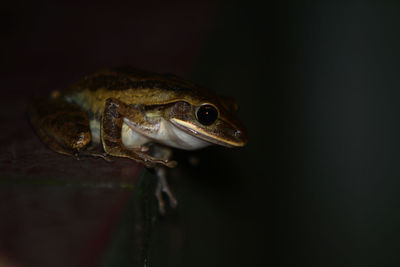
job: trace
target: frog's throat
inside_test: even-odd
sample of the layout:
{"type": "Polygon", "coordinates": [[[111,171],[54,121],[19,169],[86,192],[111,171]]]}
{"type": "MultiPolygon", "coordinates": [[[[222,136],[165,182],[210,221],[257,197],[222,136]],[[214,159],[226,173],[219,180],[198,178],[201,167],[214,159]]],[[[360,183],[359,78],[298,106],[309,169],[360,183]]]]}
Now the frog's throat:
{"type": "Polygon", "coordinates": [[[192,134],[188,133],[188,131],[178,127],[166,120],[161,118],[157,124],[152,131],[146,131],[128,119],[124,117],[124,126],[122,130],[122,134],[124,145],[132,147],[150,142],[160,143],[170,147],[187,150],[194,150],[202,148],[210,145],[213,143],[204,139],[192,134]]]}

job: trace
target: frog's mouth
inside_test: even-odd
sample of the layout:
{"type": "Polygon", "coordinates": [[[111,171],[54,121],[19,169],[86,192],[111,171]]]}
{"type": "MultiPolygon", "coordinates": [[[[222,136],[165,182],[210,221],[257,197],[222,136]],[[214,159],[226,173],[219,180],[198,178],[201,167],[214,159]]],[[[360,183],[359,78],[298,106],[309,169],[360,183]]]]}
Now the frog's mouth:
{"type": "Polygon", "coordinates": [[[221,136],[212,135],[205,131],[201,128],[195,125],[179,119],[174,118],[170,120],[173,124],[173,125],[180,129],[185,131],[193,136],[213,144],[219,145],[227,147],[240,147],[245,145],[245,142],[241,141],[242,140],[234,141],[236,140],[222,138],[221,136]]]}

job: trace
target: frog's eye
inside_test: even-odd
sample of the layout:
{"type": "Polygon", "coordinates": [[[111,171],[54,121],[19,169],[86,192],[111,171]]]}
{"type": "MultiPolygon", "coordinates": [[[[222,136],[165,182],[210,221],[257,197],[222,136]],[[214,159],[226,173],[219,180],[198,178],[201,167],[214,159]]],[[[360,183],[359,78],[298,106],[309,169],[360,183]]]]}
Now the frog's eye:
{"type": "Polygon", "coordinates": [[[218,112],[214,106],[207,104],[199,107],[196,113],[197,120],[202,124],[207,126],[212,124],[217,120],[218,116],[218,112]]]}

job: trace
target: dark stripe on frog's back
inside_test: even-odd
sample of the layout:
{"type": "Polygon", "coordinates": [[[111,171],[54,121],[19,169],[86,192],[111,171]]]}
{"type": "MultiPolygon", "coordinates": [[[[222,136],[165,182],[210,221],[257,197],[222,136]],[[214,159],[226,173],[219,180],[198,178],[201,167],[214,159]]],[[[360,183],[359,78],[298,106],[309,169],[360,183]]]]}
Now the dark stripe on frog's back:
{"type": "Polygon", "coordinates": [[[136,79],[140,79],[155,80],[162,78],[162,79],[166,79],[177,82],[184,83],[190,87],[191,86],[195,86],[191,82],[181,78],[173,74],[168,73],[162,74],[155,73],[147,71],[145,71],[130,67],[122,67],[118,68],[115,68],[111,70],[112,72],[120,74],[124,74],[136,79]]]}
{"type": "Polygon", "coordinates": [[[125,76],[119,76],[121,77],[109,75],[100,75],[92,78],[87,84],[82,86],[94,91],[102,88],[115,91],[131,89],[154,89],[156,88],[171,91],[183,92],[184,91],[189,91],[189,89],[180,85],[161,80],[136,80],[134,81],[125,76]]]}
{"type": "Polygon", "coordinates": [[[190,91],[193,91],[194,85],[189,82],[169,74],[162,75],[131,69],[121,71],[118,69],[114,70],[101,72],[88,77],[80,81],[77,85],[82,89],[88,89],[92,91],[103,89],[117,91],[132,89],[159,89],[177,92],[178,93],[182,93],[190,91]]]}

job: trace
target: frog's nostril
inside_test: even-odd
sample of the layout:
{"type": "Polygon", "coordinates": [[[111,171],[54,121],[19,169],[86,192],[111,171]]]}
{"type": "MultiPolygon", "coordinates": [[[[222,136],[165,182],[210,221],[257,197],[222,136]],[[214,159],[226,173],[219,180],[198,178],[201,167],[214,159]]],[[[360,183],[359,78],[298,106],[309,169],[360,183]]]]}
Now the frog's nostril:
{"type": "Polygon", "coordinates": [[[241,145],[245,145],[247,142],[247,136],[246,131],[241,130],[237,129],[238,130],[235,130],[233,134],[237,141],[244,144],[241,145]]]}
{"type": "Polygon", "coordinates": [[[234,135],[236,137],[240,137],[238,136],[242,135],[242,131],[238,130],[235,130],[234,135]]]}

